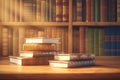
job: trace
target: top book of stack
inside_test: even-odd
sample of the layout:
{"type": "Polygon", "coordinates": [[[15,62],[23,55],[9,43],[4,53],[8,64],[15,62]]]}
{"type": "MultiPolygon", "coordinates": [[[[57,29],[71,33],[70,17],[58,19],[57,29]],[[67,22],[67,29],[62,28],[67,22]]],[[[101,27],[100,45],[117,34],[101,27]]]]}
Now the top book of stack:
{"type": "Polygon", "coordinates": [[[59,42],[59,38],[25,38],[25,43],[58,43],[59,42]]]}

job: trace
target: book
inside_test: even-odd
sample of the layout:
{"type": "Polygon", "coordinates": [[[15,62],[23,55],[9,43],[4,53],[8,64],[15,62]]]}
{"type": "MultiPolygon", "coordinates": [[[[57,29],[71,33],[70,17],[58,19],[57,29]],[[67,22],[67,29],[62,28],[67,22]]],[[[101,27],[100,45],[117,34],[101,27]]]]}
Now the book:
{"type": "Polygon", "coordinates": [[[59,38],[25,38],[25,43],[58,43],[59,42],[59,38]]]}
{"type": "Polygon", "coordinates": [[[63,9],[63,4],[62,0],[56,0],[56,22],[62,22],[63,16],[62,17],[63,9]]]}
{"type": "Polygon", "coordinates": [[[63,22],[67,22],[69,19],[69,0],[63,0],[63,13],[62,14],[63,18],[62,16],[63,19],[62,20],[63,22]]]}
{"type": "Polygon", "coordinates": [[[23,46],[23,50],[28,51],[55,51],[56,49],[56,45],[54,44],[49,44],[47,43],[43,44],[39,44],[35,43],[37,44],[33,43],[31,43],[27,44],[29,43],[24,43],[23,46]]]}
{"type": "Polygon", "coordinates": [[[77,10],[76,17],[76,21],[82,21],[82,0],[76,0],[76,12],[77,10]]]}
{"type": "Polygon", "coordinates": [[[95,55],[93,54],[67,54],[63,53],[65,54],[55,54],[54,59],[57,60],[67,60],[72,61],[85,60],[90,60],[95,59],[95,55]]]}
{"type": "Polygon", "coordinates": [[[91,20],[91,0],[86,0],[86,22],[90,22],[91,20]]]}
{"type": "Polygon", "coordinates": [[[51,56],[52,57],[53,56],[54,58],[54,55],[60,53],[56,51],[20,51],[19,56],[30,57],[40,57],[44,56],[42,57],[47,56],[51,56]]]}
{"type": "Polygon", "coordinates": [[[29,57],[19,56],[9,56],[9,59],[10,63],[14,63],[15,64],[23,66],[21,65],[25,66],[30,65],[48,65],[49,64],[49,60],[53,60],[53,57],[49,56],[47,56],[36,58],[29,57]]]}
{"type": "Polygon", "coordinates": [[[52,67],[59,67],[66,68],[70,68],[83,67],[94,66],[95,64],[95,60],[91,60],[81,61],[61,61],[53,60],[49,60],[49,65],[52,67]]]}

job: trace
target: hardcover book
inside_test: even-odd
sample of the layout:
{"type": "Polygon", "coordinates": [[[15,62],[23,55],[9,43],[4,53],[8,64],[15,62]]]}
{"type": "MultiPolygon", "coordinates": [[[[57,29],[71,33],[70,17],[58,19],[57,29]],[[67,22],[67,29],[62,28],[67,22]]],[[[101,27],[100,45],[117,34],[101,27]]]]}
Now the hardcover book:
{"type": "Polygon", "coordinates": [[[95,59],[95,55],[93,54],[76,54],[72,53],[74,54],[55,54],[54,59],[57,60],[67,60],[72,61],[85,60],[91,60],[95,59]]]}
{"type": "Polygon", "coordinates": [[[49,56],[40,57],[36,58],[27,57],[21,56],[11,56],[9,57],[10,63],[14,63],[14,64],[27,66],[28,65],[48,65],[49,64],[49,60],[53,60],[53,57],[49,56]]]}
{"type": "Polygon", "coordinates": [[[59,42],[59,38],[25,38],[25,43],[58,43],[59,42]]]}
{"type": "Polygon", "coordinates": [[[95,60],[91,60],[81,61],[60,61],[54,60],[50,60],[49,63],[50,66],[53,67],[59,67],[66,68],[70,68],[83,67],[94,66],[95,64],[95,60]]]}

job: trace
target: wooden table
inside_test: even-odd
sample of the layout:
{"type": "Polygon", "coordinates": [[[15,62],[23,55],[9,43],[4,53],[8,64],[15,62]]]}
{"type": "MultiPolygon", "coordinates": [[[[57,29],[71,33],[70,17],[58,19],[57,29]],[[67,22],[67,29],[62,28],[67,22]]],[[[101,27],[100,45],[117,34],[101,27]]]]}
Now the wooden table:
{"type": "Polygon", "coordinates": [[[96,66],[89,67],[73,68],[55,68],[48,66],[50,65],[46,66],[21,66],[9,63],[9,60],[7,59],[0,59],[0,80],[120,80],[120,56],[114,57],[115,56],[111,57],[107,57],[103,56],[101,57],[96,57],[96,66]]]}

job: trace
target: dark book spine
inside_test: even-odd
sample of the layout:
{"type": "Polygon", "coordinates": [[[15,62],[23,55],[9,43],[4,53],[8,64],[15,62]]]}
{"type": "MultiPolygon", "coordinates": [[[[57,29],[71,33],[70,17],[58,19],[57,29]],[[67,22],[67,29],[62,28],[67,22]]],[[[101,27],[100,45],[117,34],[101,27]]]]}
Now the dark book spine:
{"type": "Polygon", "coordinates": [[[100,0],[95,0],[95,21],[98,22],[100,21],[100,0]]]}
{"type": "Polygon", "coordinates": [[[86,0],[82,0],[82,21],[86,21],[86,0]]]}
{"type": "Polygon", "coordinates": [[[91,0],[86,0],[86,22],[90,22],[91,20],[91,0]]]}

